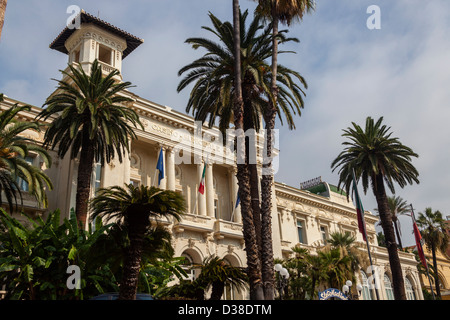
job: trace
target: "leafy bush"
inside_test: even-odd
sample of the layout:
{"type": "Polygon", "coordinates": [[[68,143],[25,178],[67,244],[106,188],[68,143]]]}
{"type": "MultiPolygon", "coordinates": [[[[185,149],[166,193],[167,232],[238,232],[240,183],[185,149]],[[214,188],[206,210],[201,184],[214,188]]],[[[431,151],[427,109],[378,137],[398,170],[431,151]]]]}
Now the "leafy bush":
{"type": "MultiPolygon", "coordinates": [[[[89,230],[79,230],[73,211],[69,219],[65,218],[61,224],[61,215],[59,209],[49,213],[45,221],[39,217],[35,219],[26,216],[25,222],[19,221],[0,208],[0,288],[5,285],[7,293],[4,299],[23,300],[77,300],[88,299],[101,293],[118,291],[122,270],[124,253],[129,242],[125,228],[119,224],[102,225],[101,219],[97,219],[94,226],[89,226],[89,230]],[[80,289],[69,290],[67,283],[72,274],[67,268],[74,264],[80,268],[80,289]]],[[[166,285],[175,275],[179,278],[186,275],[180,266],[182,262],[179,258],[174,258],[169,233],[160,227],[149,228],[146,236],[138,291],[153,294],[166,285]]]]}
{"type": "Polygon", "coordinates": [[[107,264],[99,265],[95,264],[91,258],[92,254],[90,248],[102,234],[109,229],[110,225],[103,226],[100,221],[96,224],[94,232],[91,228],[87,231],[79,230],[75,217],[65,220],[60,224],[60,210],[50,212],[45,221],[38,217],[35,221],[27,216],[26,223],[22,223],[0,208],[0,216],[2,232],[0,232],[0,285],[6,284],[7,295],[6,299],[44,300],[53,299],[71,300],[84,298],[105,290],[113,290],[117,288],[115,277],[107,264]],[[71,265],[77,265],[83,272],[81,276],[81,289],[69,290],[66,283],[70,275],[66,269],[71,265]]]}

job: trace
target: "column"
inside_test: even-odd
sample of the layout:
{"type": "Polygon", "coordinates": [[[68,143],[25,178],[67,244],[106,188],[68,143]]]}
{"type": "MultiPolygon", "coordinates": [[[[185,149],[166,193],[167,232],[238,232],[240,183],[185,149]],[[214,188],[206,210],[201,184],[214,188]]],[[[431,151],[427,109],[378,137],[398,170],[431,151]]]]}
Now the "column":
{"type": "MultiPolygon", "coordinates": [[[[272,233],[273,253],[275,258],[282,258],[282,245],[281,247],[282,235],[280,231],[282,229],[278,216],[277,198],[276,197],[275,183],[272,183],[271,191],[272,195],[272,209],[271,213],[272,223],[272,233]]],[[[294,221],[296,228],[297,222],[295,212],[292,216],[296,218],[292,220],[294,221]]],[[[305,231],[304,235],[305,235],[307,240],[307,227],[305,224],[305,231]]],[[[292,214],[293,212],[289,212],[288,214],[292,214]]]]}
{"type": "Polygon", "coordinates": [[[232,205],[232,210],[234,210],[234,216],[232,220],[234,222],[238,223],[242,223],[241,211],[241,207],[240,205],[236,208],[235,209],[237,199],[238,185],[238,181],[236,176],[237,172],[237,168],[233,167],[232,166],[229,170],[230,179],[231,189],[232,194],[230,198],[231,198],[233,202],[232,205]]]}
{"type": "Polygon", "coordinates": [[[206,194],[206,200],[207,212],[208,216],[213,217],[215,216],[214,209],[214,197],[215,195],[213,181],[213,164],[206,164],[205,184],[206,194]]]}
{"type": "Polygon", "coordinates": [[[166,151],[166,165],[167,175],[166,173],[167,181],[167,189],[173,191],[175,191],[175,156],[173,148],[169,147],[166,151]]]}
{"type": "Polygon", "coordinates": [[[124,184],[129,184],[131,181],[131,145],[130,148],[130,152],[126,151],[123,159],[124,159],[123,163],[124,173],[124,184]]]}
{"type": "Polygon", "coordinates": [[[200,184],[202,179],[203,172],[204,166],[203,162],[199,164],[197,164],[197,171],[198,181],[196,187],[197,207],[197,214],[199,215],[206,216],[206,199],[205,194],[201,194],[198,190],[200,184]]]}

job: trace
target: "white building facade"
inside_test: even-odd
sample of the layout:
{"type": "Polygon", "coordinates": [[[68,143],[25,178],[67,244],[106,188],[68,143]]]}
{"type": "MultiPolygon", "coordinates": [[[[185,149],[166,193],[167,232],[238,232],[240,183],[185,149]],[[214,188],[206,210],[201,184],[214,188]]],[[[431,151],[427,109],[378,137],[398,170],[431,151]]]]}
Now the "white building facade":
{"type": "MultiPolygon", "coordinates": [[[[102,167],[97,165],[92,175],[92,196],[97,188],[130,183],[149,186],[157,184],[156,168],[159,153],[163,152],[165,176],[159,187],[181,193],[186,200],[188,210],[180,222],[163,222],[171,232],[176,256],[185,256],[193,263],[201,263],[204,258],[214,255],[224,259],[233,266],[245,267],[246,263],[240,206],[235,208],[238,188],[236,176],[235,154],[221,145],[219,129],[202,127],[202,135],[198,130],[193,118],[129,92],[123,93],[134,100],[127,105],[138,113],[145,130],[135,129],[138,139],[132,142],[131,151],[121,164],[117,159],[102,167]],[[205,194],[197,192],[205,169],[205,194]]],[[[292,247],[301,246],[313,252],[323,246],[330,233],[347,231],[354,235],[362,250],[367,250],[357,226],[356,208],[337,188],[318,179],[311,189],[303,190],[279,183],[273,184],[272,201],[273,249],[276,258],[288,258],[293,254],[292,247]]],[[[115,69],[121,71],[123,59],[141,44],[142,40],[82,11],[81,16],[81,29],[64,29],[49,47],[67,54],[69,63],[80,63],[87,73],[93,61],[98,58],[105,73],[115,69]]],[[[53,181],[55,190],[48,192],[49,210],[59,209],[67,216],[75,204],[77,161],[68,158],[58,159],[53,151],[54,158],[52,168],[45,168],[37,156],[31,160],[34,164],[41,167],[53,181]]],[[[381,299],[393,299],[391,279],[387,250],[378,246],[375,227],[378,218],[366,211],[367,232],[371,247],[373,263],[379,267],[379,293],[381,299]]],[[[423,299],[414,255],[399,252],[409,299],[423,299]]],[[[370,274],[364,270],[357,276],[364,289],[360,299],[375,299],[374,288],[369,288],[370,274]]],[[[25,203],[27,210],[40,214],[44,213],[33,199],[27,196],[25,203]]],[[[224,296],[229,299],[248,299],[248,293],[228,290],[224,296]]],[[[30,112],[21,114],[21,120],[32,122],[41,109],[34,106],[30,112]]],[[[1,105],[2,109],[8,108],[19,101],[6,97],[1,105]]],[[[264,145],[261,134],[257,134],[255,144],[259,155],[264,145]]],[[[43,142],[43,134],[30,133],[30,137],[37,142],[43,142]]],[[[262,159],[258,156],[259,169],[262,159]]]]}

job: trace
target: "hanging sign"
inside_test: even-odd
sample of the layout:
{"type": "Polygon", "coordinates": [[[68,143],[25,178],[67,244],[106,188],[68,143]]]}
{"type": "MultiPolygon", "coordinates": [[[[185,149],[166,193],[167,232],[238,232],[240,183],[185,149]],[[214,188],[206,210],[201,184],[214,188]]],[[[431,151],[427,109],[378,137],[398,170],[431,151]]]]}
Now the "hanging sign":
{"type": "Polygon", "coordinates": [[[327,300],[331,298],[337,298],[341,300],[348,300],[347,296],[344,293],[337,289],[333,288],[330,288],[318,293],[319,299],[320,300],[327,300]]]}

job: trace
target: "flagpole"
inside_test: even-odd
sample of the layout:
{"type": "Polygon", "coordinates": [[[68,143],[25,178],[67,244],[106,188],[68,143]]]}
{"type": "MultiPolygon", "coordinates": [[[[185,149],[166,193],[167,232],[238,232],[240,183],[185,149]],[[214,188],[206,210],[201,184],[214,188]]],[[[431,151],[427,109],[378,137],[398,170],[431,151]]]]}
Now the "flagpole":
{"type": "Polygon", "coordinates": [[[233,222],[234,215],[236,210],[240,203],[239,189],[238,187],[238,191],[236,195],[236,199],[233,209],[234,207],[231,217],[230,221],[231,220],[233,222]]]}
{"type": "MultiPolygon", "coordinates": [[[[376,271],[374,275],[374,266],[372,260],[369,241],[367,235],[365,223],[364,218],[364,212],[362,212],[363,232],[366,243],[369,259],[371,267],[372,270],[371,270],[374,281],[375,289],[377,300],[380,300],[378,289],[377,280],[377,276],[376,271]]],[[[355,186],[354,191],[357,195],[356,200],[361,202],[361,200],[358,194],[357,190],[356,177],[354,170],[354,169],[352,171],[354,184],[355,186]]],[[[362,208],[362,203],[357,204],[362,208]]]]}
{"type": "Polygon", "coordinates": [[[164,166],[163,151],[162,146],[158,155],[156,168],[154,178],[154,180],[152,184],[155,187],[160,187],[160,181],[159,176],[162,172],[163,177],[161,178],[164,179],[164,166]],[[160,160],[162,160],[161,163],[161,169],[159,168],[160,164],[160,160]]]}
{"type": "MultiPolygon", "coordinates": [[[[432,285],[431,276],[430,278],[428,263],[424,253],[422,243],[419,241],[418,245],[416,242],[416,245],[420,246],[420,248],[423,253],[426,266],[426,273],[429,281],[430,287],[431,292],[433,297],[433,300],[436,300],[432,285]]],[[[413,223],[417,225],[416,223],[414,211],[412,204],[410,204],[411,208],[411,215],[413,222],[413,223]]]]}
{"type": "Polygon", "coordinates": [[[197,204],[198,195],[199,191],[198,193],[198,189],[197,187],[195,200],[192,212],[192,215],[196,214],[195,213],[196,208],[197,204]]]}
{"type": "Polygon", "coordinates": [[[152,184],[153,184],[154,187],[158,187],[158,186],[156,182],[158,179],[157,180],[158,172],[160,170],[156,169],[155,170],[154,179],[152,184]]]}

